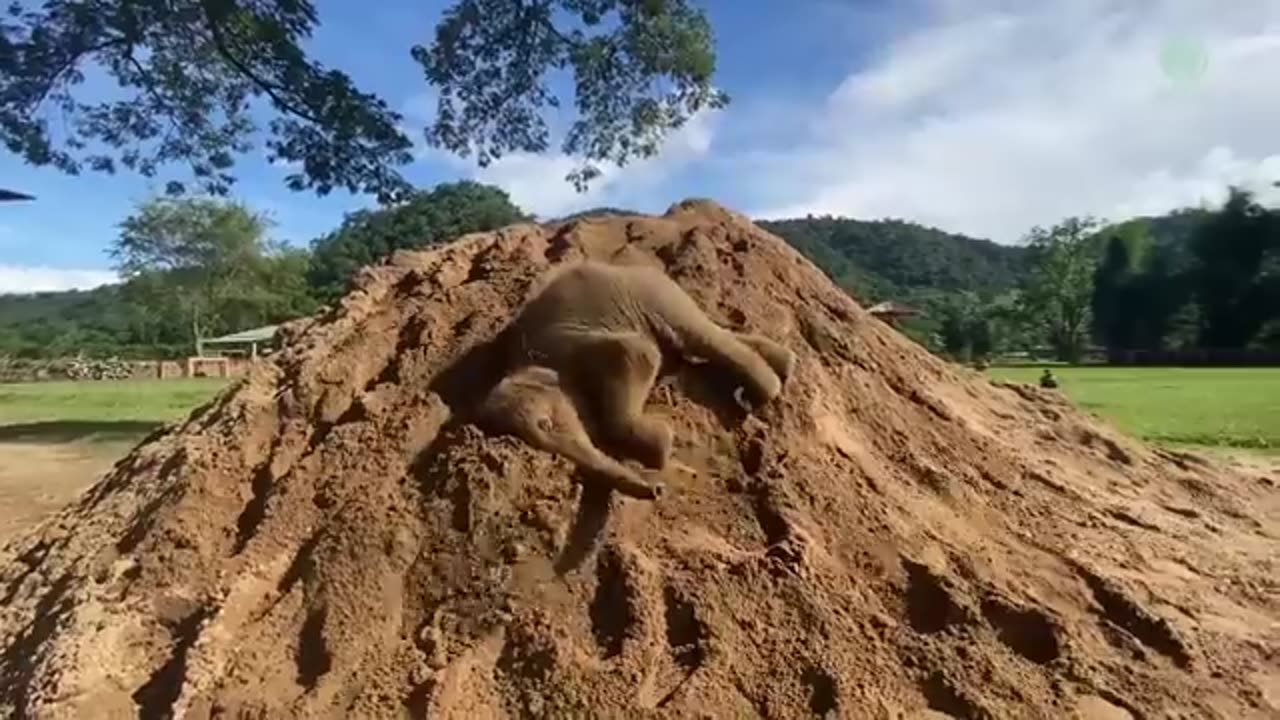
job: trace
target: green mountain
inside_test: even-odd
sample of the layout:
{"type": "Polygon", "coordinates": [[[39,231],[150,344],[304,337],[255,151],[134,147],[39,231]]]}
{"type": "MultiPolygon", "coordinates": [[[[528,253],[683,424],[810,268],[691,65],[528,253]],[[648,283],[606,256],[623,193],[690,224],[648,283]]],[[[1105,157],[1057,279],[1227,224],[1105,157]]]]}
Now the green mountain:
{"type": "Polygon", "coordinates": [[[89,290],[54,291],[25,294],[0,294],[0,356],[36,357],[72,355],[79,351],[92,355],[108,354],[117,350],[117,338],[126,332],[130,322],[118,285],[109,285],[89,290]]]}
{"type": "MultiPolygon", "coordinates": [[[[929,317],[913,324],[922,336],[935,331],[941,312],[957,293],[965,292],[990,300],[1017,286],[1025,270],[1025,250],[897,219],[867,220],[824,216],[756,222],[763,228],[785,239],[866,305],[891,299],[922,307],[929,317]]],[[[27,295],[0,295],[0,355],[40,355],[83,350],[97,354],[108,351],[130,322],[117,285],[89,291],[49,292],[27,295]]],[[[1121,232],[1143,237],[1153,245],[1183,246],[1201,213],[1186,211],[1162,216],[1137,218],[1108,227],[1102,234],[1121,232]]],[[[629,213],[621,208],[596,208],[567,216],[559,221],[606,213],[629,213]]]]}
{"type": "MultiPolygon", "coordinates": [[[[972,291],[984,295],[998,294],[1015,286],[1024,271],[1024,252],[1020,247],[1007,246],[902,220],[890,219],[871,221],[825,216],[805,218],[755,221],[764,229],[781,237],[829,274],[836,281],[864,302],[920,295],[922,290],[945,293],[972,291]]],[[[557,218],[556,223],[598,215],[630,214],[634,211],[613,207],[596,207],[557,218]]]]}
{"type": "MultiPolygon", "coordinates": [[[[826,217],[759,222],[763,228],[782,237],[826,271],[830,276],[865,303],[891,298],[933,309],[946,295],[966,289],[985,295],[996,294],[1015,285],[1022,269],[1022,250],[899,220],[867,221],[826,217]]],[[[120,295],[120,286],[109,286],[87,291],[49,292],[26,295],[0,295],[0,355],[38,356],[71,353],[107,354],[122,350],[130,355],[132,349],[118,348],[114,339],[127,332],[131,317],[120,295]]],[[[631,212],[621,208],[595,208],[558,219],[562,221],[594,215],[631,212]]]]}
{"type": "Polygon", "coordinates": [[[984,295],[998,294],[1015,286],[1025,270],[1025,253],[1020,247],[1000,245],[991,241],[948,232],[903,220],[891,219],[869,221],[825,216],[772,221],[757,221],[761,227],[783,238],[821,267],[835,280],[864,302],[897,299],[926,290],[945,292],[972,291],[984,295]]]}

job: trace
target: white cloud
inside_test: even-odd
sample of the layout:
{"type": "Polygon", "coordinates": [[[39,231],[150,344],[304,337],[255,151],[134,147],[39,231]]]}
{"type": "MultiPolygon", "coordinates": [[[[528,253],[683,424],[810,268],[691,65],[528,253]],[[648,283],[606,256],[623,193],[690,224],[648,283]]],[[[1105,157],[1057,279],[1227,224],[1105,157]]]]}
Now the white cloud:
{"type": "MultiPolygon", "coordinates": [[[[1270,0],[1209,3],[1198,0],[1078,0],[1038,3],[999,0],[932,0],[925,22],[890,39],[876,57],[833,90],[822,107],[794,109],[800,137],[770,152],[723,159],[738,194],[774,198],[751,214],[764,217],[827,213],[864,217],[902,217],[1004,242],[1015,240],[1032,225],[1051,223],[1067,215],[1088,213],[1118,219],[1133,213],[1154,213],[1221,197],[1227,183],[1244,184],[1275,195],[1270,183],[1280,178],[1280,97],[1273,80],[1280,75],[1280,3],[1270,0]],[[1196,72],[1198,50],[1202,50],[1208,66],[1196,72]]],[[[750,124],[730,108],[726,121],[750,124]]]]}
{"type": "Polygon", "coordinates": [[[434,118],[438,95],[432,87],[411,96],[400,104],[399,112],[403,116],[398,129],[413,143],[411,152],[417,161],[425,161],[443,158],[437,155],[438,151],[426,142],[425,129],[434,118]]]}
{"type": "Polygon", "coordinates": [[[268,157],[267,161],[268,165],[281,168],[290,172],[295,172],[301,170],[303,166],[303,162],[296,160],[288,160],[272,157],[268,157]]]}
{"type": "MultiPolygon", "coordinates": [[[[508,192],[514,202],[525,210],[547,218],[602,204],[623,204],[636,201],[646,192],[684,167],[709,153],[714,138],[718,114],[710,111],[695,114],[680,128],[667,137],[661,152],[655,157],[632,161],[622,168],[607,163],[600,166],[602,174],[592,180],[586,192],[580,194],[566,177],[577,165],[577,159],[555,152],[538,154],[523,152],[509,153],[481,169],[473,157],[464,157],[431,146],[425,141],[424,128],[435,116],[437,96],[432,89],[413,96],[401,104],[400,111],[404,118],[400,129],[414,142],[413,155],[418,162],[433,163],[475,180],[500,187],[508,192]]],[[[563,114],[553,115],[550,125],[557,129],[567,124],[563,114]]]]}
{"type": "Polygon", "coordinates": [[[1280,201],[1280,189],[1273,184],[1280,178],[1280,153],[1269,155],[1259,160],[1238,157],[1228,146],[1218,146],[1207,152],[1190,172],[1176,174],[1165,168],[1156,169],[1137,179],[1135,186],[1134,199],[1116,203],[1113,213],[1118,217],[1159,214],[1173,207],[1198,206],[1206,203],[1211,206],[1220,205],[1226,198],[1228,185],[1238,185],[1252,189],[1260,201],[1273,205],[1280,201]]]}
{"type": "Polygon", "coordinates": [[[576,158],[558,154],[514,153],[501,158],[486,168],[471,168],[473,179],[504,188],[519,207],[546,217],[552,217],[598,205],[634,205],[666,179],[711,152],[719,113],[708,111],[695,114],[680,128],[668,136],[660,152],[653,157],[630,161],[624,166],[600,164],[601,175],[593,179],[585,192],[579,192],[565,177],[576,165],[576,158]]]}
{"type": "Polygon", "coordinates": [[[74,289],[89,289],[103,285],[119,282],[118,276],[114,272],[88,269],[71,269],[40,266],[27,266],[0,264],[0,294],[28,293],[46,291],[58,291],[74,289]]]}

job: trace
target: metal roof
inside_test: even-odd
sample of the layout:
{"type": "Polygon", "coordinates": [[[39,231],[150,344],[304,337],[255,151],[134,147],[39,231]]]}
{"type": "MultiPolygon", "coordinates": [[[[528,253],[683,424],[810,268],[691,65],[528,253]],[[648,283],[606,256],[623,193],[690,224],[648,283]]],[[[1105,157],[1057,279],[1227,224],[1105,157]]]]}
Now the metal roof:
{"type": "Polygon", "coordinates": [[[279,325],[269,325],[222,336],[203,340],[202,344],[229,344],[263,342],[273,339],[279,325]]]}
{"type": "Polygon", "coordinates": [[[879,303],[868,309],[868,312],[872,314],[905,315],[917,315],[923,313],[919,309],[900,303],[891,300],[879,303]]]}

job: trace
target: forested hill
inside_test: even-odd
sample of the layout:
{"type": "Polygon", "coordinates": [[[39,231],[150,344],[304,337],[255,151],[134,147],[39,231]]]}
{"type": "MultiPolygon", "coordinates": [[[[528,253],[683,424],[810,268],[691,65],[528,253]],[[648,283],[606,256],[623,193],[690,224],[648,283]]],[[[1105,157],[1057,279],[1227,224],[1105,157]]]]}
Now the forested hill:
{"type": "Polygon", "coordinates": [[[950,292],[965,290],[986,294],[995,294],[1015,287],[1024,272],[1025,250],[896,219],[870,221],[823,216],[806,218],[756,222],[763,228],[783,238],[824,269],[837,282],[864,300],[881,300],[919,290],[950,292]]]}
{"type": "MultiPolygon", "coordinates": [[[[897,219],[871,221],[826,216],[756,222],[762,227],[783,238],[866,305],[890,298],[923,308],[926,314],[907,323],[903,330],[932,346],[938,344],[944,318],[1006,311],[1014,306],[1014,289],[1029,279],[1029,251],[1023,247],[1002,245],[897,219]]],[[[294,248],[282,254],[263,246],[255,257],[246,300],[227,300],[203,315],[218,320],[209,333],[229,332],[298,315],[339,293],[349,272],[395,247],[420,247],[466,232],[504,225],[524,215],[498,192],[465,184],[426,193],[416,204],[350,216],[338,229],[315,240],[310,248],[294,248]]],[[[98,356],[116,354],[151,356],[185,352],[191,344],[187,313],[174,311],[179,297],[136,282],[132,294],[119,285],[92,290],[0,296],[0,358],[73,355],[78,352],[98,356]]],[[[1110,238],[1123,236],[1133,269],[1145,267],[1149,258],[1159,254],[1161,272],[1184,272],[1191,263],[1191,237],[1209,214],[1202,210],[1184,210],[1160,216],[1136,218],[1102,229],[1092,252],[1100,256],[1110,238]]],[[[560,221],[600,214],[630,214],[621,208],[595,208],[556,220],[560,221]]],[[[1174,285],[1151,281],[1161,287],[1174,285]]]]}
{"type": "MultiPolygon", "coordinates": [[[[1021,247],[1003,245],[897,219],[871,221],[829,216],[811,216],[807,218],[755,221],[764,229],[782,238],[826,271],[834,280],[864,301],[918,296],[920,291],[952,292],[970,291],[985,295],[997,294],[1015,287],[1024,272],[1025,252],[1021,247]]],[[[558,222],[596,215],[629,214],[634,211],[612,207],[598,207],[557,218],[558,222]]]]}
{"type": "Polygon", "coordinates": [[[119,286],[112,285],[85,291],[42,292],[29,294],[0,294],[0,354],[33,355],[45,352],[51,355],[74,354],[81,350],[92,355],[102,346],[115,346],[114,336],[126,328],[128,321],[123,315],[119,286]]]}
{"type": "MultiPolygon", "coordinates": [[[[995,295],[1015,285],[1022,269],[1022,250],[897,220],[867,221],[841,218],[817,217],[759,222],[761,226],[789,242],[865,303],[892,298],[932,306],[934,300],[962,290],[995,295]]],[[[141,322],[117,285],[89,291],[47,292],[29,295],[0,295],[0,355],[32,356],[84,352],[92,355],[149,353],[142,346],[174,346],[180,339],[171,332],[149,332],[151,323],[141,322]]],[[[322,238],[313,249],[308,282],[318,296],[328,287],[313,278],[334,251],[322,238]]],[[[561,221],[599,214],[629,214],[621,208],[595,208],[557,219],[561,221]]],[[[344,225],[338,237],[359,243],[368,240],[344,225]]],[[[370,261],[358,253],[358,265],[370,261]]]]}

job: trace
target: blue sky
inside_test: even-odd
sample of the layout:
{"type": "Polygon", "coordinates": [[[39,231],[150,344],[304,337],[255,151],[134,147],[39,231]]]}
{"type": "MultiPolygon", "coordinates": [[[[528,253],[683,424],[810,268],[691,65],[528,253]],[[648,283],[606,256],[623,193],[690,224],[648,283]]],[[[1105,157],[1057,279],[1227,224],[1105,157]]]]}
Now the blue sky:
{"type": "MultiPolygon", "coordinates": [[[[1115,219],[1218,199],[1229,182],[1264,188],[1280,177],[1280,93],[1280,4],[1272,0],[1048,0],[1038,3],[1009,0],[795,0],[706,0],[719,50],[718,82],[735,100],[726,111],[700,116],[672,137],[660,157],[609,171],[586,196],[561,179],[572,161],[558,156],[512,156],[486,169],[423,147],[409,177],[423,185],[467,177],[503,186],[523,208],[549,216],[603,203],[657,212],[684,196],[708,196],[758,218],[828,213],[868,218],[901,217],[1002,242],[1013,242],[1031,226],[1082,213],[1115,219]],[[1208,61],[1200,71],[1186,57],[1208,61]]],[[[71,177],[31,167],[0,150],[0,185],[35,194],[38,200],[0,206],[0,292],[89,286],[112,280],[106,250],[120,222],[154,187],[132,175],[71,177]]],[[[385,0],[376,3],[318,0],[322,23],[312,45],[319,58],[352,74],[360,85],[379,93],[421,127],[431,115],[431,92],[407,52],[414,42],[428,42],[443,1],[385,0]]],[[[324,199],[284,188],[285,169],[272,166],[256,151],[239,159],[237,195],[275,218],[275,237],[302,244],[336,226],[344,212],[373,203],[340,190],[324,199]]]]}

